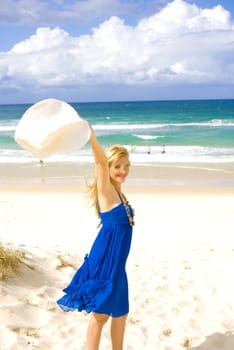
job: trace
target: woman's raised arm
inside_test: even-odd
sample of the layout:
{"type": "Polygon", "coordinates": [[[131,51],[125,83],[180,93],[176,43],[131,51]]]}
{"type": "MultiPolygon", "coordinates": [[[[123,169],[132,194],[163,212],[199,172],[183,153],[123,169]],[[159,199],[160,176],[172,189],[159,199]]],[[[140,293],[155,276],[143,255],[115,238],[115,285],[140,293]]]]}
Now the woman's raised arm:
{"type": "Polygon", "coordinates": [[[101,145],[97,139],[94,131],[91,125],[90,126],[91,134],[90,139],[90,143],[92,151],[97,168],[97,176],[98,174],[97,183],[98,191],[99,195],[106,195],[109,190],[110,183],[108,159],[101,145]]]}
{"type": "Polygon", "coordinates": [[[97,139],[94,131],[91,125],[89,125],[91,133],[90,138],[90,143],[95,162],[98,166],[108,166],[108,160],[106,155],[102,147],[97,139]]]}

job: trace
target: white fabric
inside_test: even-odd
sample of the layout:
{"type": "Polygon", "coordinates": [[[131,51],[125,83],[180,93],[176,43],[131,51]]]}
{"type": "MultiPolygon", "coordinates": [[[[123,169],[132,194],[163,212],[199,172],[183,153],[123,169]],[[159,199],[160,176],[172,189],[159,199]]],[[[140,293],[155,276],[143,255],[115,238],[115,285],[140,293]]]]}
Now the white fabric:
{"type": "Polygon", "coordinates": [[[24,149],[30,152],[34,156],[42,160],[50,156],[57,154],[65,154],[79,149],[83,147],[89,139],[90,133],[88,122],[80,117],[73,107],[67,103],[56,99],[45,99],[31,106],[23,115],[15,131],[15,141],[24,149]]]}

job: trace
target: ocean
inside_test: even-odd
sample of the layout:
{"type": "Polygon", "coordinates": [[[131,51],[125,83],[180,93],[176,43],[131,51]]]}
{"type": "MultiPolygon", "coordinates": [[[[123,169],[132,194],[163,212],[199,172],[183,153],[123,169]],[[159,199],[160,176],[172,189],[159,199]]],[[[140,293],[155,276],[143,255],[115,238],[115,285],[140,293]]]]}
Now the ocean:
{"type": "MultiPolygon", "coordinates": [[[[136,164],[169,163],[223,163],[234,162],[234,100],[185,100],[183,101],[149,101],[70,103],[82,117],[89,121],[93,126],[97,136],[103,147],[113,144],[125,144],[131,153],[131,162],[136,164]]],[[[31,105],[27,104],[13,104],[11,105],[0,105],[0,163],[25,163],[38,161],[28,152],[22,149],[14,140],[14,134],[19,121],[23,114],[31,105]]],[[[93,162],[90,148],[87,143],[81,150],[65,155],[57,155],[47,159],[46,162],[93,162]]]]}

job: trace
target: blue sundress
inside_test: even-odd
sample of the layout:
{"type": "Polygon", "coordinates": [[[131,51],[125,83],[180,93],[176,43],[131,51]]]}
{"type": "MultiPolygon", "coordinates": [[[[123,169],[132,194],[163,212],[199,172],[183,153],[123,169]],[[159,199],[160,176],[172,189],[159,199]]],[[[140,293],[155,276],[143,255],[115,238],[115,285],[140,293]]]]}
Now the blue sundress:
{"type": "MultiPolygon", "coordinates": [[[[63,290],[65,294],[62,298],[57,301],[58,305],[66,312],[75,310],[79,311],[94,312],[109,315],[113,317],[119,317],[129,313],[128,286],[128,282],[125,267],[131,244],[132,236],[132,228],[123,201],[119,205],[108,211],[100,213],[101,223],[102,225],[93,244],[89,254],[85,256],[84,261],[80,268],[77,270],[68,287],[63,290]]],[[[129,212],[133,218],[133,210],[129,205],[129,212]]]]}

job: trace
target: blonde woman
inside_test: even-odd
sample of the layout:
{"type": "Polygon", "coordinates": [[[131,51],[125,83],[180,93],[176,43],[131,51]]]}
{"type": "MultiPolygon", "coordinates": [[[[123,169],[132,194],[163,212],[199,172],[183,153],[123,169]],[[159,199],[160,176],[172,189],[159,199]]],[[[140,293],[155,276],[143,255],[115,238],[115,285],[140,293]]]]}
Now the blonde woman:
{"type": "Polygon", "coordinates": [[[129,154],[126,148],[119,145],[115,145],[109,148],[105,153],[97,139],[91,126],[90,125],[91,132],[90,143],[97,169],[97,175],[92,186],[90,186],[90,195],[97,212],[101,220],[101,227],[93,244],[89,254],[87,254],[82,265],[77,271],[68,287],[64,289],[65,295],[58,302],[59,306],[65,311],[71,311],[75,310],[82,311],[91,312],[87,333],[87,350],[98,350],[101,338],[102,328],[107,321],[111,316],[111,327],[110,331],[112,344],[112,350],[122,350],[125,330],[125,322],[129,311],[128,290],[128,282],[125,267],[131,244],[132,234],[132,228],[134,224],[133,215],[133,211],[122,191],[121,186],[128,176],[130,168],[129,154]]]}

